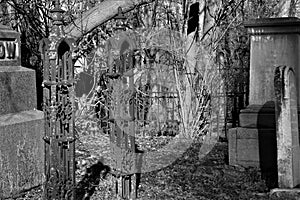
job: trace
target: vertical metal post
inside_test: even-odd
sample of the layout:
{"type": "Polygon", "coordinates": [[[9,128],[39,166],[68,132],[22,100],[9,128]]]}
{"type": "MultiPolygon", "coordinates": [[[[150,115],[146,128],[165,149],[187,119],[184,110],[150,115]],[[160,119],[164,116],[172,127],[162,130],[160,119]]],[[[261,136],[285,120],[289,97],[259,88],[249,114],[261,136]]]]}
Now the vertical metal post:
{"type": "Polygon", "coordinates": [[[63,10],[59,8],[59,3],[57,0],[56,3],[55,8],[51,11],[53,19],[53,26],[49,38],[43,39],[40,44],[44,69],[43,93],[45,121],[45,135],[44,139],[46,147],[45,150],[45,173],[46,181],[44,191],[44,200],[56,200],[75,199],[75,195],[74,191],[75,185],[75,146],[74,123],[74,73],[72,57],[72,53],[75,47],[75,40],[68,38],[66,38],[63,29],[62,16],[63,10]]]}

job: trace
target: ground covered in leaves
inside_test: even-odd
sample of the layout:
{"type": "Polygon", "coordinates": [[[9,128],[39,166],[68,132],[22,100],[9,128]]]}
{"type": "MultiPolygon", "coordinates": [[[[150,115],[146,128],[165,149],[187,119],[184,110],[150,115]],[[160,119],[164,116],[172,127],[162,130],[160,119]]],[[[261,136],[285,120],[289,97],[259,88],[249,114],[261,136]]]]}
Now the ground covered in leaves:
{"type": "MultiPolygon", "coordinates": [[[[171,165],[161,170],[147,173],[141,175],[141,183],[138,190],[139,200],[162,200],[166,199],[175,200],[182,200],[186,199],[191,200],[220,200],[243,199],[248,200],[279,199],[281,198],[270,198],[268,189],[258,170],[254,168],[245,168],[229,166],[228,163],[227,142],[219,142],[207,156],[200,160],[198,158],[198,154],[201,144],[197,143],[193,144],[178,160],[171,165]]],[[[116,199],[113,195],[112,189],[112,177],[110,173],[106,174],[105,163],[105,159],[101,158],[109,154],[108,140],[106,139],[90,136],[85,136],[81,142],[77,147],[76,153],[78,164],[76,174],[79,185],[77,189],[78,199],[105,200],[116,199]]],[[[40,187],[27,192],[15,199],[41,199],[42,191],[40,187]]]]}

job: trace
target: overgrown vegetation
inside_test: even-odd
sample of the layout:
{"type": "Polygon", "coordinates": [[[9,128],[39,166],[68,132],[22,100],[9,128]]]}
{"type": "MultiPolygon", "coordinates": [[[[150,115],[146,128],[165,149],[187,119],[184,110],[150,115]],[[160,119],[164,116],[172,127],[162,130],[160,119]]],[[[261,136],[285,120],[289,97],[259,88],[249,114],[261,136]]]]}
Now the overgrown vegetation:
{"type": "MultiPolygon", "coordinates": [[[[218,124],[214,115],[226,115],[220,107],[225,103],[224,99],[215,101],[211,98],[218,92],[225,93],[232,93],[247,92],[247,71],[249,67],[249,39],[243,23],[250,18],[277,16],[279,11],[277,5],[280,0],[272,1],[237,0],[223,1],[199,1],[194,11],[200,15],[195,15],[191,10],[189,1],[181,0],[156,0],[136,7],[127,14],[127,31],[135,35],[135,39],[140,40],[136,49],[140,58],[140,68],[137,75],[137,90],[141,96],[147,91],[138,85],[138,81],[142,84],[149,58],[156,56],[150,52],[158,49],[173,54],[165,60],[171,61],[174,68],[174,74],[157,70],[155,77],[161,81],[167,77],[173,81],[169,89],[178,92],[179,108],[176,112],[182,124],[180,128],[192,137],[203,140],[203,136],[209,131],[220,131],[209,127],[218,124]],[[162,43],[160,36],[155,35],[163,28],[174,30],[167,34],[168,43],[162,43]],[[187,75],[182,75],[182,67],[187,75]]],[[[145,175],[142,179],[141,190],[144,199],[210,199],[213,193],[215,199],[232,199],[236,198],[247,199],[251,198],[265,199],[267,190],[257,171],[243,169],[237,170],[226,165],[225,160],[226,149],[222,143],[222,152],[217,150],[211,153],[209,157],[203,160],[198,160],[194,154],[200,146],[193,146],[193,150],[189,151],[180,159],[168,168],[145,175]],[[189,171],[188,175],[183,171],[189,171]],[[176,184],[171,182],[175,180],[176,184]]],[[[85,73],[90,77],[91,87],[76,99],[77,106],[76,115],[76,130],[78,134],[78,146],[83,144],[89,147],[94,156],[89,166],[97,163],[105,145],[101,143],[94,144],[100,138],[106,137],[102,128],[101,111],[108,108],[103,105],[108,98],[113,101],[128,99],[124,91],[124,86],[118,82],[114,85],[114,93],[105,93],[108,88],[103,88],[105,80],[103,76],[109,67],[107,63],[107,41],[117,33],[115,20],[110,20],[78,39],[77,59],[84,58],[76,74],[76,78],[85,73]],[[102,148],[93,148],[98,145],[102,148]]],[[[52,1],[29,1],[1,0],[2,10],[1,22],[20,32],[22,44],[22,65],[37,70],[38,86],[42,84],[42,67],[39,56],[38,45],[41,38],[48,36],[52,26],[50,11],[53,7],[52,1]]],[[[76,19],[80,18],[83,12],[96,5],[94,1],[86,1],[84,5],[78,1],[63,1],[63,7],[66,11],[65,25],[70,24],[76,19]]],[[[148,141],[139,141],[148,150],[155,150],[166,144],[167,138],[155,135],[150,140],[143,135],[139,137],[148,141]]],[[[98,187],[100,196],[105,195],[100,191],[112,183],[103,181],[98,187]]],[[[79,180],[83,180],[86,174],[85,169],[88,165],[81,165],[79,180]]],[[[246,107],[247,101],[247,96],[243,96],[241,100],[246,107]]],[[[89,159],[77,155],[78,162],[89,159]]],[[[228,101],[229,111],[233,106],[233,102],[228,101]]],[[[162,115],[155,118],[160,123],[160,118],[166,117],[162,115]]],[[[99,178],[92,183],[99,184],[99,178]]],[[[37,88],[42,95],[41,87],[37,88]]],[[[39,106],[43,102],[39,98],[39,106]]]]}
{"type": "MultiPolygon", "coordinates": [[[[52,26],[51,15],[50,11],[54,8],[54,1],[42,0],[35,0],[31,1],[25,0],[0,0],[0,23],[7,26],[20,33],[21,33],[21,51],[22,53],[21,58],[22,66],[30,68],[36,71],[38,94],[42,94],[42,83],[43,79],[42,74],[43,69],[39,49],[39,43],[42,38],[48,37],[52,26]]],[[[62,0],[61,3],[66,11],[65,16],[65,24],[71,24],[76,18],[80,18],[81,14],[96,5],[94,0],[81,1],[77,0],[62,0]]],[[[42,110],[42,95],[37,95],[38,101],[38,109],[42,110]]]]}
{"type": "MultiPolygon", "coordinates": [[[[200,21],[201,25],[195,26],[198,16],[189,12],[198,11],[193,8],[189,9],[190,3],[187,1],[175,0],[157,1],[149,0],[149,4],[139,7],[130,12],[132,17],[129,21],[139,27],[149,28],[163,26],[184,34],[192,32],[191,27],[198,28],[194,39],[198,38],[197,43],[202,43],[207,47],[198,52],[199,67],[203,67],[203,61],[208,62],[207,54],[211,56],[211,63],[207,64],[213,66],[218,66],[224,69],[223,73],[225,89],[228,92],[238,92],[242,91],[247,92],[247,88],[243,88],[247,80],[246,72],[249,65],[249,44],[248,35],[242,25],[245,20],[255,17],[262,17],[277,16],[279,11],[279,0],[273,1],[269,1],[235,0],[218,2],[213,0],[202,2],[198,4],[200,16],[200,21]],[[242,68],[246,70],[233,70],[242,68]]],[[[0,17],[1,23],[8,25],[21,33],[22,43],[22,65],[36,70],[38,79],[37,82],[39,93],[41,94],[42,69],[38,48],[38,44],[41,38],[48,36],[51,28],[51,18],[50,11],[53,7],[53,1],[28,1],[2,0],[1,5],[2,12],[0,17]]],[[[90,57],[88,60],[93,60],[86,66],[82,67],[85,73],[94,78],[92,90],[86,93],[78,102],[82,116],[86,116],[84,110],[94,110],[95,104],[95,91],[100,80],[99,69],[103,63],[104,42],[115,32],[112,29],[115,24],[112,20],[97,28],[96,32],[90,33],[78,40],[79,48],[78,56],[83,55],[90,57]],[[92,50],[94,53],[87,55],[92,50]]],[[[71,1],[65,1],[61,1],[62,7],[66,10],[65,17],[65,25],[72,23],[77,19],[87,10],[95,6],[96,2],[92,0],[83,2],[75,0],[71,1]]],[[[88,117],[91,122],[83,122],[78,125],[79,129],[84,131],[84,127],[90,127],[96,130],[92,118],[88,117]]],[[[40,110],[42,103],[41,95],[37,96],[40,110]]],[[[247,105],[247,97],[244,96],[242,102],[247,105]]],[[[228,104],[233,103],[228,100],[228,104]]]]}
{"type": "MultiPolygon", "coordinates": [[[[218,143],[210,153],[202,160],[198,160],[198,151],[201,144],[195,143],[173,164],[163,169],[154,172],[146,173],[141,176],[141,184],[139,188],[139,196],[138,200],[150,200],[154,199],[161,200],[169,199],[180,200],[186,199],[193,200],[227,200],[247,200],[251,199],[256,200],[291,200],[296,198],[288,197],[271,197],[268,189],[266,186],[265,181],[261,179],[261,174],[259,170],[255,168],[245,168],[228,166],[227,143],[218,143]]],[[[112,176],[108,174],[104,180],[102,174],[99,177],[100,183],[96,185],[86,184],[84,188],[94,187],[94,192],[90,197],[91,200],[114,200],[112,189],[112,176]]],[[[82,164],[78,165],[77,176],[80,180],[85,176],[87,167],[91,169],[92,164],[97,164],[97,160],[91,151],[96,152],[95,150],[100,148],[99,145],[106,145],[98,140],[98,145],[94,145],[92,149],[90,146],[88,152],[84,146],[79,147],[80,151],[80,160],[83,161],[82,164]]],[[[42,191],[40,186],[15,198],[17,200],[37,200],[41,197],[42,191]]],[[[92,181],[97,177],[90,177],[92,181]]]]}

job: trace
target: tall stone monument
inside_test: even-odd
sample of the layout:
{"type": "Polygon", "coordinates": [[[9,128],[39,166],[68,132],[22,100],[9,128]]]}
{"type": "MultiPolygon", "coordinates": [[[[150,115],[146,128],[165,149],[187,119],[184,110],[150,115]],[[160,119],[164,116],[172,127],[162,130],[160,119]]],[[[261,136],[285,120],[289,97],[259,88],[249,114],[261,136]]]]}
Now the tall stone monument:
{"type": "Polygon", "coordinates": [[[278,177],[278,186],[281,188],[292,188],[300,184],[300,153],[299,134],[297,102],[297,94],[295,76],[293,69],[286,66],[280,66],[276,68],[274,80],[275,92],[276,99],[275,103],[276,117],[277,121],[276,125],[277,139],[277,155],[278,177]]]}
{"type": "Polygon", "coordinates": [[[275,101],[274,76],[276,67],[281,66],[287,66],[292,67],[296,75],[296,94],[297,104],[299,107],[299,82],[298,78],[300,74],[300,20],[297,18],[269,18],[265,19],[258,19],[252,20],[245,24],[251,36],[250,67],[250,84],[249,105],[246,109],[241,111],[239,118],[240,123],[238,128],[231,129],[228,134],[229,146],[229,161],[231,165],[253,166],[260,167],[265,175],[273,178],[269,179],[270,187],[277,187],[277,148],[276,125],[278,120],[275,117],[275,101]]]}
{"type": "Polygon", "coordinates": [[[35,71],[21,66],[20,34],[12,30],[5,26],[0,25],[0,199],[11,196],[17,193],[21,190],[30,188],[43,183],[44,165],[44,143],[42,139],[44,132],[44,125],[43,112],[36,110],[37,105],[36,82],[35,71]]]}

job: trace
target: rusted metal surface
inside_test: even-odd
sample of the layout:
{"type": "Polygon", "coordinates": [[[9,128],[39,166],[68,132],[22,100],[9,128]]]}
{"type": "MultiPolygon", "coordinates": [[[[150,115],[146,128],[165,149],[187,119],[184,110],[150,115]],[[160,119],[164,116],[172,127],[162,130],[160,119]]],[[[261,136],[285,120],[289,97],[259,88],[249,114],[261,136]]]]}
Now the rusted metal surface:
{"type": "Polygon", "coordinates": [[[40,44],[40,49],[42,56],[44,69],[43,94],[43,108],[45,116],[45,137],[43,138],[45,142],[45,172],[46,180],[44,194],[44,199],[74,199],[75,173],[75,146],[74,123],[74,72],[72,58],[72,53],[76,43],[71,39],[65,37],[62,27],[62,16],[63,10],[60,9],[57,2],[53,12],[53,28],[48,39],[43,39],[40,44]]]}

